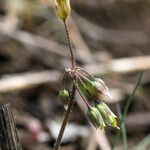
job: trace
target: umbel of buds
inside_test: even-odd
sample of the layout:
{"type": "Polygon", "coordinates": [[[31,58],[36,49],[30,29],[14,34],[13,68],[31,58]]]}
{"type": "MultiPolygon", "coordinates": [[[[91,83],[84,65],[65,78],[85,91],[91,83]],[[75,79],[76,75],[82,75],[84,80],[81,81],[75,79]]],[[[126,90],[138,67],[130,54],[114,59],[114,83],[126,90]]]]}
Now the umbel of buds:
{"type": "Polygon", "coordinates": [[[69,93],[66,89],[62,89],[64,90],[59,91],[59,97],[63,104],[66,105],[68,103],[69,97],[69,93]]]}
{"type": "Polygon", "coordinates": [[[70,15],[71,9],[70,4],[70,0],[55,0],[55,10],[57,17],[63,20],[64,22],[69,15],[70,15]]]}
{"type": "MultiPolygon", "coordinates": [[[[80,68],[74,71],[74,70],[72,71],[76,74],[72,74],[71,68],[67,69],[64,76],[63,77],[63,81],[64,81],[66,77],[66,73],[71,79],[73,75],[76,75],[76,81],[72,83],[75,84],[78,91],[85,103],[88,109],[87,110],[87,117],[89,120],[94,126],[95,127],[99,129],[104,130],[106,124],[114,128],[118,128],[116,119],[117,117],[105,103],[101,101],[103,97],[103,96],[107,96],[108,98],[112,98],[108,88],[103,80],[99,78],[95,78],[90,75],[84,70],[84,74],[85,72],[88,77],[83,74],[83,69],[80,70],[80,68]],[[94,101],[94,106],[91,106],[91,102],[92,104],[94,101]],[[83,98],[85,97],[86,99],[83,98]]],[[[67,104],[69,99],[69,92],[64,89],[60,91],[59,95],[64,104],[67,104]]],[[[63,87],[65,86],[64,84],[63,87]]]]}
{"type": "MultiPolygon", "coordinates": [[[[87,107],[87,117],[88,119],[94,126],[95,127],[99,129],[104,130],[106,124],[114,128],[118,128],[116,119],[117,117],[105,103],[101,101],[103,97],[112,98],[108,88],[103,80],[99,78],[95,78],[87,73],[86,71],[81,68],[77,68],[77,69],[72,71],[69,67],[64,74],[62,81],[62,86],[65,87],[64,83],[66,76],[69,76],[71,80],[72,78],[75,74],[76,78],[75,83],[73,79],[73,85],[74,83],[77,89],[77,90],[81,96],[87,107]],[[93,104],[94,101],[94,106],[90,106],[93,104]]],[[[64,89],[59,92],[59,96],[61,100],[65,105],[68,103],[69,99],[69,94],[67,90],[64,89]]]]}
{"type": "Polygon", "coordinates": [[[96,107],[89,107],[87,113],[87,117],[89,120],[94,126],[95,127],[99,129],[102,129],[103,130],[105,126],[105,124],[101,115],[99,111],[96,107]]]}

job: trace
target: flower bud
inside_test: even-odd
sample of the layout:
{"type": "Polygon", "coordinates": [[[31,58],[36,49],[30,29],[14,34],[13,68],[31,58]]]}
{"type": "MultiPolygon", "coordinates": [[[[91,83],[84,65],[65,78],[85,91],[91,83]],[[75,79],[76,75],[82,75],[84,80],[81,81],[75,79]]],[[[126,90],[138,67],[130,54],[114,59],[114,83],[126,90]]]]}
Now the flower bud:
{"type": "Polygon", "coordinates": [[[94,96],[98,98],[99,97],[103,96],[107,96],[112,99],[112,97],[107,86],[106,85],[104,81],[99,78],[94,78],[94,81],[91,81],[92,85],[90,88],[90,92],[93,93],[94,96]]]}
{"type": "Polygon", "coordinates": [[[69,99],[69,92],[66,90],[64,89],[59,92],[59,97],[63,104],[67,104],[69,99]]]}
{"type": "Polygon", "coordinates": [[[87,117],[89,120],[95,127],[103,130],[105,128],[105,124],[101,115],[99,111],[96,107],[92,107],[88,109],[87,113],[87,117]]]}
{"type": "Polygon", "coordinates": [[[102,103],[97,103],[96,106],[97,110],[98,109],[102,116],[104,120],[104,122],[113,127],[119,128],[117,127],[117,123],[116,119],[117,117],[111,110],[104,102],[100,102],[102,103]]]}
{"type": "Polygon", "coordinates": [[[88,88],[88,82],[84,80],[83,79],[83,83],[79,82],[78,81],[78,86],[83,95],[88,99],[92,98],[91,97],[90,92],[88,88]],[[84,82],[84,86],[83,84],[84,82]]]}
{"type": "Polygon", "coordinates": [[[56,5],[55,10],[56,14],[60,19],[65,20],[66,20],[66,18],[70,15],[71,9],[70,4],[70,0],[55,0],[55,7],[56,5]]]}
{"type": "Polygon", "coordinates": [[[104,81],[98,78],[94,78],[94,80],[87,80],[89,79],[85,80],[87,79],[82,80],[83,82],[84,83],[80,82],[79,81],[78,86],[80,90],[84,95],[87,99],[91,99],[91,97],[93,97],[97,99],[105,99],[106,97],[106,96],[110,98],[112,98],[112,97],[107,86],[106,86],[104,81]]]}

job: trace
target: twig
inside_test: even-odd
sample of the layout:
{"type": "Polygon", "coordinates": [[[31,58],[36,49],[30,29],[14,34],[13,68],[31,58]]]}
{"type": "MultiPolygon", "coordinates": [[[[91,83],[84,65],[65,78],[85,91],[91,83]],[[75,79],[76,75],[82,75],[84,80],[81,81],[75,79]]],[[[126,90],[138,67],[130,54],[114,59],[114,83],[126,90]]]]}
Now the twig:
{"type": "Polygon", "coordinates": [[[110,62],[102,64],[93,64],[85,65],[83,68],[89,73],[93,75],[101,75],[106,74],[111,72],[113,73],[124,74],[136,72],[140,71],[149,70],[150,68],[150,57],[149,55],[147,56],[141,56],[129,58],[123,58],[111,60],[110,62]]]}
{"type": "Polygon", "coordinates": [[[57,71],[42,71],[40,72],[30,72],[22,73],[18,74],[10,75],[1,76],[0,83],[0,90],[1,94],[3,92],[7,92],[11,91],[24,89],[29,88],[33,86],[35,86],[46,83],[57,82],[60,77],[60,73],[57,71]]]}
{"type": "Polygon", "coordinates": [[[51,53],[62,57],[68,57],[69,55],[64,53],[67,53],[66,47],[52,40],[41,37],[42,36],[35,35],[25,31],[17,30],[15,32],[9,33],[9,32],[7,33],[4,29],[4,25],[6,25],[2,22],[0,22],[0,33],[1,35],[9,37],[24,44],[25,46],[32,47],[32,49],[28,49],[33,52],[35,51],[37,54],[37,50],[39,51],[41,49],[51,53]]]}
{"type": "Polygon", "coordinates": [[[0,149],[5,150],[21,150],[21,149],[18,137],[16,128],[15,126],[13,114],[11,108],[9,104],[7,104],[5,105],[0,107],[0,149]]]}
{"type": "MultiPolygon", "coordinates": [[[[28,47],[28,51],[31,51],[32,53],[37,55],[38,52],[41,53],[45,52],[46,53],[50,55],[52,55],[50,54],[56,55],[60,57],[65,57],[65,58],[69,57],[68,51],[66,46],[62,45],[51,39],[47,39],[37,35],[32,34],[28,32],[17,29],[15,32],[11,32],[11,33],[5,31],[4,28],[5,24],[4,23],[0,21],[0,35],[11,38],[21,43],[27,47],[28,47]]],[[[76,59],[79,60],[83,62],[87,62],[87,59],[84,60],[84,57],[82,57],[82,61],[79,56],[77,54],[76,59]]],[[[78,51],[80,51],[79,49],[78,51]]]]}
{"type": "Polygon", "coordinates": [[[146,129],[142,126],[149,126],[150,124],[150,112],[138,112],[134,113],[127,115],[125,122],[126,126],[127,126],[133,129],[136,127],[134,126],[139,127],[141,128],[142,131],[142,129],[144,130],[146,129]]]}
{"type": "MultiPolygon", "coordinates": [[[[19,90],[31,87],[31,86],[35,86],[46,83],[53,82],[53,83],[57,82],[60,77],[61,72],[54,70],[50,71],[33,72],[29,72],[18,74],[5,75],[1,76],[0,83],[0,92],[6,92],[15,90],[19,90]]],[[[139,71],[148,70],[150,69],[150,56],[143,56],[139,57],[127,58],[122,59],[118,59],[110,61],[106,66],[106,64],[96,65],[88,65],[84,66],[85,70],[87,70],[90,74],[95,75],[100,75],[107,74],[111,72],[117,73],[120,74],[125,74],[139,71]],[[116,69],[120,66],[120,70],[116,69]],[[113,67],[111,67],[112,65],[113,63],[113,67]]]]}

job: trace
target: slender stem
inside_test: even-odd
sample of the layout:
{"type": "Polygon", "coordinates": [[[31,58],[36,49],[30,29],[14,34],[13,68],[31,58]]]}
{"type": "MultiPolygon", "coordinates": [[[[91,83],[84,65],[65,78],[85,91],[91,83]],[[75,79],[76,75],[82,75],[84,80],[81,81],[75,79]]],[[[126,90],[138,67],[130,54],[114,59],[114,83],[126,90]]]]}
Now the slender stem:
{"type": "MultiPolygon", "coordinates": [[[[123,140],[124,150],[127,150],[128,148],[127,138],[126,133],[125,124],[124,124],[127,113],[130,105],[133,99],[133,96],[134,98],[136,92],[140,85],[142,79],[143,73],[144,72],[141,72],[136,84],[134,88],[127,101],[127,103],[124,109],[123,114],[121,114],[120,107],[121,106],[117,105],[118,115],[119,113],[120,124],[120,128],[121,126],[123,140]]],[[[111,150],[114,150],[117,143],[119,137],[120,131],[118,130],[113,143],[111,150]]]]}
{"type": "Polygon", "coordinates": [[[78,92],[81,97],[88,108],[90,108],[89,104],[88,103],[85,99],[80,91],[77,87],[76,85],[76,87],[78,92]]]}
{"type": "Polygon", "coordinates": [[[73,48],[72,47],[70,38],[67,25],[66,20],[62,21],[64,22],[65,32],[66,30],[66,35],[69,47],[71,56],[71,61],[72,69],[75,69],[76,67],[76,63],[73,51],[73,48]]]}
{"type": "Polygon", "coordinates": [[[84,79],[89,82],[91,82],[88,78],[81,74],[80,72],[76,71],[76,73],[84,79]]]}
{"type": "MultiPolygon", "coordinates": [[[[61,126],[58,137],[54,146],[53,150],[58,150],[60,146],[63,135],[68,121],[70,114],[70,113],[72,110],[75,97],[76,87],[74,83],[73,84],[71,92],[70,98],[68,102],[68,107],[65,114],[62,125],[61,126]]],[[[66,35],[68,43],[69,49],[70,49],[71,61],[72,68],[70,69],[75,70],[76,68],[76,63],[72,47],[70,38],[67,25],[66,21],[64,19],[63,23],[64,21],[65,32],[66,30],[66,35]]],[[[73,78],[76,83],[76,78],[74,74],[73,77],[73,78]]],[[[65,77],[65,73],[63,77],[64,79],[65,77]]],[[[63,82],[62,84],[64,84],[63,82]]]]}
{"type": "Polygon", "coordinates": [[[54,146],[53,150],[58,150],[60,146],[62,138],[63,135],[68,121],[70,114],[70,113],[72,110],[75,97],[76,87],[73,83],[72,89],[71,96],[70,94],[70,99],[68,103],[68,107],[65,114],[62,125],[61,126],[58,137],[54,146]]]}
{"type": "Polygon", "coordinates": [[[76,87],[76,89],[81,97],[88,108],[90,108],[89,104],[88,103],[81,92],[80,91],[78,87],[78,86],[74,80],[73,81],[73,82],[76,87]]]}
{"type": "MultiPolygon", "coordinates": [[[[128,144],[126,130],[125,123],[123,121],[121,124],[122,134],[123,144],[123,148],[124,150],[128,150],[128,144]]],[[[121,115],[122,115],[122,114],[121,113],[121,115]]]]}
{"type": "Polygon", "coordinates": [[[134,96],[135,96],[135,94],[141,83],[142,78],[143,74],[143,72],[141,72],[138,79],[136,84],[132,92],[127,101],[127,103],[124,109],[123,114],[123,121],[125,121],[127,113],[132,101],[134,96]]]}
{"type": "Polygon", "coordinates": [[[77,70],[80,70],[90,77],[93,81],[94,79],[94,77],[92,76],[86,71],[82,68],[81,67],[77,67],[77,70]]]}

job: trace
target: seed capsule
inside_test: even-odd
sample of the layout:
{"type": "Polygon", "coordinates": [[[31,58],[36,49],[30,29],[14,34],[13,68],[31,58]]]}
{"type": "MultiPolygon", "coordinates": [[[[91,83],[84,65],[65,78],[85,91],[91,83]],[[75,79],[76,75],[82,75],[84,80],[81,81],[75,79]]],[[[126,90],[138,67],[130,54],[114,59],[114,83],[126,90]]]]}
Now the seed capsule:
{"type": "Polygon", "coordinates": [[[83,80],[83,82],[86,87],[86,88],[84,87],[82,83],[80,83],[78,84],[80,89],[84,95],[88,98],[90,98],[92,96],[98,99],[102,99],[106,97],[104,96],[106,96],[112,99],[112,97],[107,86],[106,85],[104,81],[98,78],[94,78],[94,80],[83,80]]]}
{"type": "Polygon", "coordinates": [[[64,89],[59,92],[59,97],[63,104],[67,104],[69,99],[69,92],[66,90],[64,89]]]}
{"type": "Polygon", "coordinates": [[[96,107],[92,107],[88,109],[87,113],[87,117],[89,120],[95,127],[103,130],[105,128],[105,124],[101,115],[99,111],[96,107]]]}
{"type": "Polygon", "coordinates": [[[116,119],[117,117],[111,110],[104,102],[100,102],[102,103],[97,103],[96,106],[97,110],[98,109],[102,116],[104,120],[104,122],[113,127],[119,128],[117,127],[117,123],[116,119]]]}
{"type": "Polygon", "coordinates": [[[88,83],[89,85],[88,81],[83,80],[83,83],[79,82],[78,81],[78,86],[83,95],[88,99],[92,98],[91,97],[90,92],[88,88],[88,83]],[[84,82],[84,86],[83,84],[84,82]]]}
{"type": "Polygon", "coordinates": [[[55,0],[55,11],[57,16],[61,19],[65,21],[66,19],[70,14],[71,10],[70,4],[70,0],[55,0]]]}
{"type": "Polygon", "coordinates": [[[91,92],[95,95],[95,97],[107,96],[112,99],[112,97],[107,86],[106,85],[104,81],[99,78],[94,78],[94,81],[90,81],[92,82],[91,92]]]}

